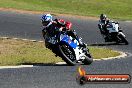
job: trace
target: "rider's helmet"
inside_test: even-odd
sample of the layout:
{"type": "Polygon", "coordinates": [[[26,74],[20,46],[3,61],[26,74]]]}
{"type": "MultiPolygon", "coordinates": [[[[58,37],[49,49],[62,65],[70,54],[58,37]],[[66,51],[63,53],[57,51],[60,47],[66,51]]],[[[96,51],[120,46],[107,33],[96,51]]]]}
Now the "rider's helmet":
{"type": "Polygon", "coordinates": [[[45,14],[43,15],[42,15],[41,19],[43,26],[47,27],[51,25],[49,24],[52,24],[53,19],[52,21],[52,15],[50,14],[45,14]]]}
{"type": "Polygon", "coordinates": [[[107,16],[105,14],[101,14],[100,17],[101,22],[105,22],[107,20],[107,16]]]}

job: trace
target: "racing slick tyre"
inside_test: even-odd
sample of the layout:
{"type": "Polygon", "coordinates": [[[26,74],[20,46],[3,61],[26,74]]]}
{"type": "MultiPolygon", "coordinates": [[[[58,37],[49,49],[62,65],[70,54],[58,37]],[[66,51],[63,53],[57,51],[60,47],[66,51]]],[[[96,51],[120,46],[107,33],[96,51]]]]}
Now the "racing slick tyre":
{"type": "Polygon", "coordinates": [[[73,50],[68,44],[64,43],[60,43],[58,46],[59,50],[62,55],[61,55],[63,60],[64,60],[68,65],[73,66],[77,64],[77,62],[74,51],[73,50]]]}
{"type": "Polygon", "coordinates": [[[126,44],[124,45],[128,45],[129,44],[126,38],[127,37],[125,37],[121,34],[120,33],[119,38],[121,38],[122,42],[126,44]]]}

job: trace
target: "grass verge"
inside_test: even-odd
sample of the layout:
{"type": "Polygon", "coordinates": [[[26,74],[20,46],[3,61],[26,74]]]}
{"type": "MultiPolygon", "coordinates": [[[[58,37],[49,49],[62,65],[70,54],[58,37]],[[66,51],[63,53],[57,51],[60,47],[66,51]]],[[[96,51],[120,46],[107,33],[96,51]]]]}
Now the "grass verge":
{"type": "MultiPolygon", "coordinates": [[[[59,57],[56,57],[54,53],[52,53],[52,51],[46,48],[43,43],[37,42],[32,42],[27,40],[27,41],[22,40],[6,39],[0,38],[0,64],[1,66],[6,65],[20,65],[28,63],[28,64],[32,64],[36,63],[37,64],[41,63],[44,64],[55,63],[61,61],[63,60],[59,57]]],[[[90,51],[93,56],[93,58],[103,58],[107,57],[116,56],[120,54],[118,52],[114,52],[114,51],[110,49],[106,49],[94,47],[89,47],[90,51]]]]}
{"type": "Polygon", "coordinates": [[[0,7],[8,8],[12,8],[25,10],[36,11],[40,11],[54,13],[56,13],[71,14],[76,15],[89,16],[93,16],[97,17],[98,16],[102,13],[104,13],[108,14],[109,17],[114,19],[131,20],[132,20],[132,5],[131,7],[132,0],[0,0],[0,7]]]}

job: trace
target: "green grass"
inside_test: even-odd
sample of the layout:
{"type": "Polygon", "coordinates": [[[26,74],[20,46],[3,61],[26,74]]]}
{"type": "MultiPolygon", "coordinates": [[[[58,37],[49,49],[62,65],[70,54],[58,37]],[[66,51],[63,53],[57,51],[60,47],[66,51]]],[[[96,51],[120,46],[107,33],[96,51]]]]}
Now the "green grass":
{"type": "MultiPolygon", "coordinates": [[[[0,38],[0,64],[1,66],[6,65],[15,65],[28,64],[26,63],[30,64],[39,63],[47,64],[51,63],[49,64],[55,63],[60,61],[64,61],[59,57],[56,57],[54,53],[52,53],[52,51],[46,48],[45,49],[44,43],[34,42],[19,40],[10,39],[6,39],[0,38]]],[[[111,56],[116,56],[120,54],[110,49],[101,48],[93,47],[89,47],[91,53],[94,59],[95,58],[103,58],[111,56]]]]}
{"type": "Polygon", "coordinates": [[[98,59],[111,57],[121,55],[117,52],[112,50],[113,49],[104,48],[94,47],[90,47],[89,49],[91,53],[91,56],[92,54],[93,58],[98,59]]]}
{"type": "Polygon", "coordinates": [[[60,57],[58,57],[56,58],[54,54],[48,49],[45,48],[43,43],[39,43],[27,41],[16,40],[10,39],[0,39],[0,65],[17,65],[29,63],[29,64],[36,63],[54,63],[60,61],[62,61],[60,57]]]}
{"type": "Polygon", "coordinates": [[[21,9],[25,10],[38,11],[48,12],[46,11],[53,13],[60,13],[69,14],[78,15],[89,16],[93,16],[97,17],[102,13],[109,15],[107,16],[113,19],[130,20],[132,20],[132,0],[0,0],[0,7],[11,8],[21,9]]]}

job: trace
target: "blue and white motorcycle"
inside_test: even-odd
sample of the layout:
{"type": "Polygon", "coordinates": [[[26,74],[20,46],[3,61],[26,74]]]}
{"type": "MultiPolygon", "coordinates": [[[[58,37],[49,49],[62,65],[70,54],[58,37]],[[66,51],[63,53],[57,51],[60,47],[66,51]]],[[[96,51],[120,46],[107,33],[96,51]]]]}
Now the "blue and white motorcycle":
{"type": "Polygon", "coordinates": [[[69,65],[84,64],[88,65],[92,63],[93,61],[91,54],[90,54],[88,49],[86,48],[88,47],[83,47],[79,46],[79,43],[77,39],[73,38],[66,33],[68,32],[59,32],[58,34],[53,37],[50,37],[46,35],[45,35],[44,39],[45,37],[45,45],[49,48],[54,49],[54,48],[58,49],[55,51],[58,52],[60,54],[61,54],[62,59],[69,65]]]}

